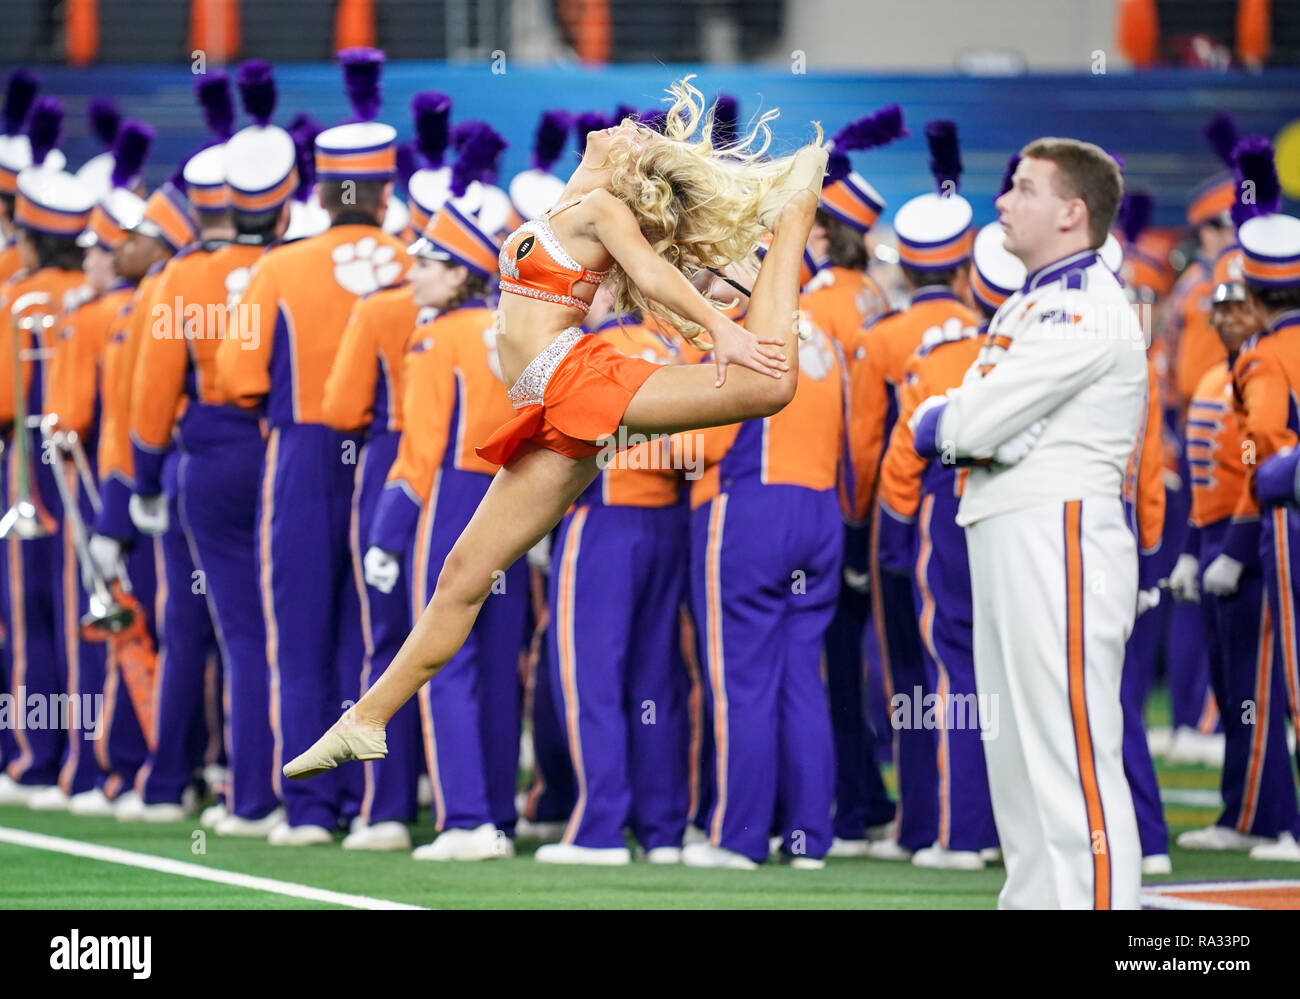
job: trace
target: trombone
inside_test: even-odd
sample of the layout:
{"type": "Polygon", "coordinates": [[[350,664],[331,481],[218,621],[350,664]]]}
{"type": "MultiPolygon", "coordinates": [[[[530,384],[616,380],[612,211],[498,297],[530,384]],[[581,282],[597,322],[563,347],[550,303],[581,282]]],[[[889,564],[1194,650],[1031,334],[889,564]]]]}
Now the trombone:
{"type": "Polygon", "coordinates": [[[44,359],[48,353],[40,344],[44,337],[36,338],[35,331],[39,329],[43,334],[52,328],[57,320],[55,314],[47,310],[24,313],[36,306],[49,306],[52,297],[47,293],[34,291],[21,296],[14,302],[11,311],[13,342],[14,417],[13,426],[14,468],[16,500],[0,519],[0,540],[13,535],[22,541],[52,536],[56,529],[53,518],[33,500],[31,446],[27,431],[30,427],[23,373],[23,362],[44,359]],[[36,345],[31,350],[23,350],[21,333],[31,334],[36,345]]]}
{"type": "Polygon", "coordinates": [[[83,637],[93,640],[122,633],[134,622],[136,611],[130,600],[119,600],[113,584],[117,583],[121,593],[130,594],[131,588],[122,559],[118,560],[113,578],[105,578],[90,555],[88,534],[80,510],[76,493],[69,485],[66,476],[68,468],[66,455],[70,455],[77,474],[93,506],[98,506],[98,495],[80,439],[75,431],[58,429],[58,414],[49,413],[42,419],[40,429],[52,455],[54,479],[63,505],[65,526],[71,530],[73,546],[80,566],[82,580],[88,595],[88,611],[80,621],[83,637]]]}

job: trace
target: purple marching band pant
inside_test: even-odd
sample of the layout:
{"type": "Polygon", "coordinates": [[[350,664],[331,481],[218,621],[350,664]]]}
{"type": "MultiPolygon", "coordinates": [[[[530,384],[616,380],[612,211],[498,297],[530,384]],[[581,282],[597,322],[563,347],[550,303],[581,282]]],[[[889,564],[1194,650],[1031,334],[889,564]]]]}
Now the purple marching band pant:
{"type": "MultiPolygon", "coordinates": [[[[1286,718],[1294,708],[1274,617],[1265,593],[1266,571],[1255,557],[1246,557],[1236,593],[1226,598],[1201,591],[1200,606],[1210,662],[1210,675],[1222,720],[1225,739],[1225,758],[1220,780],[1224,809],[1215,823],[1243,834],[1275,839],[1284,831],[1297,832],[1297,798],[1286,741],[1286,718]]],[[[1188,545],[1199,557],[1201,574],[1223,550],[1231,535],[1252,547],[1263,539],[1257,522],[1244,524],[1235,532],[1229,517],[1203,527],[1188,545]]]]}
{"type": "MultiPolygon", "coordinates": [[[[1300,725],[1300,635],[1298,631],[1297,598],[1300,594],[1300,570],[1295,553],[1300,542],[1300,511],[1293,505],[1267,507],[1261,512],[1259,550],[1268,607],[1273,626],[1274,669],[1281,674],[1287,704],[1292,714],[1293,725],[1300,725]]],[[[1292,817],[1291,832],[1300,837],[1300,821],[1292,817]]]]}
{"type": "Polygon", "coordinates": [[[562,841],[586,848],[623,848],[623,828],[628,825],[643,848],[680,847],[687,820],[688,798],[687,672],[683,661],[678,609],[685,598],[689,549],[689,513],[683,502],[654,508],[604,503],[599,476],[562,520],[553,548],[548,597],[550,612],[547,664],[556,717],[567,740],[577,793],[562,841]]]}
{"type": "MultiPolygon", "coordinates": [[[[396,585],[388,595],[365,584],[363,560],[388,472],[396,457],[401,433],[373,428],[359,459],[350,532],[354,582],[361,600],[364,659],[362,664],[361,689],[363,693],[382,675],[411,629],[414,609],[410,597],[409,542],[404,546],[408,555],[396,585]]],[[[387,725],[388,756],[381,760],[364,762],[361,816],[369,824],[392,821],[411,823],[417,819],[417,789],[420,764],[418,705],[414,698],[402,706],[387,725]]]]}
{"type": "MultiPolygon", "coordinates": [[[[233,407],[202,404],[192,399],[177,427],[175,456],[163,465],[163,485],[168,487],[171,522],[163,543],[175,538],[166,549],[169,607],[164,629],[168,652],[163,690],[163,701],[180,705],[191,718],[205,702],[201,685],[212,672],[203,664],[219,658],[224,747],[229,776],[222,795],[228,813],[250,820],[264,817],[278,805],[274,789],[265,625],[258,591],[256,515],[265,447],[258,417],[233,407]],[[187,659],[178,662],[172,655],[172,630],[181,630],[174,640],[187,659]],[[171,579],[185,588],[178,595],[171,579]]],[[[155,764],[144,793],[145,801],[178,800],[182,762],[193,757],[194,746],[177,738],[163,777],[155,764]]],[[[157,458],[137,443],[134,448],[138,493],[156,487],[157,458]]]]}
{"type": "Polygon", "coordinates": [[[363,779],[362,763],[354,761],[307,782],[282,779],[281,765],[307,749],[336,721],[347,703],[360,697],[360,671],[363,658],[359,605],[347,537],[360,439],[320,424],[273,423],[268,440],[258,502],[257,569],[267,633],[266,647],[270,676],[270,715],[273,733],[273,784],[286,807],[289,826],[316,825],[330,830],[360,814],[363,779]]]}
{"type": "MultiPolygon", "coordinates": [[[[146,804],[179,803],[197,768],[220,761],[224,742],[218,720],[209,718],[206,693],[220,689],[221,662],[207,591],[209,584],[205,574],[197,571],[193,533],[185,522],[185,509],[190,498],[183,490],[182,469],[191,460],[174,447],[157,452],[132,442],[138,495],[166,495],[169,515],[167,530],[161,537],[163,580],[161,625],[158,630],[155,720],[155,744],[135,779],[136,789],[146,804]]],[[[222,493],[207,496],[210,502],[222,493]]]]}
{"type": "Polygon", "coordinates": [[[821,491],[793,485],[763,485],[757,474],[742,474],[745,459],[756,449],[746,435],[761,434],[761,420],[744,424],[721,466],[722,492],[692,512],[690,591],[713,734],[714,796],[706,830],[713,844],[762,862],[769,855],[769,833],[781,836],[783,852],[822,858],[831,846],[835,759],[826,690],[821,677],[822,641],[835,609],[841,581],[843,528],[835,489],[821,491]],[[757,536],[768,542],[755,546],[757,536]]]}

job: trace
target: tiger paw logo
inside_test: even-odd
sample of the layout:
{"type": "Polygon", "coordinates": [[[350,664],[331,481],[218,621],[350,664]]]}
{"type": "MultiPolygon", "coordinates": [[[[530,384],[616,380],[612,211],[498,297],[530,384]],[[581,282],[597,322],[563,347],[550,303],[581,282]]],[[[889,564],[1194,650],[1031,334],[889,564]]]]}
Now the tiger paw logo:
{"type": "Polygon", "coordinates": [[[367,236],[355,243],[346,243],[336,246],[331,252],[336,282],[346,291],[357,296],[365,295],[392,284],[402,276],[403,264],[396,259],[396,250],[388,244],[381,245],[375,238],[367,236]]]}
{"type": "Polygon", "coordinates": [[[228,308],[236,308],[251,279],[252,267],[237,267],[227,274],[225,280],[226,301],[228,308]]]}
{"type": "Polygon", "coordinates": [[[834,369],[834,357],[826,336],[815,324],[809,323],[810,335],[807,339],[800,339],[798,343],[800,375],[805,375],[815,380],[824,380],[834,369]]]}

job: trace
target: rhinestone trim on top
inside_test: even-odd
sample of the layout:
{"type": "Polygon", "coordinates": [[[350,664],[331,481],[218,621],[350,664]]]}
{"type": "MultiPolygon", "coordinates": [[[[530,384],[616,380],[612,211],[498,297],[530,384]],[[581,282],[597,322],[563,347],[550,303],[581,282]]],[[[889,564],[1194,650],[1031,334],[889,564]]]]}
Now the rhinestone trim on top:
{"type": "Polygon", "coordinates": [[[589,309],[589,303],[575,297],[546,291],[504,280],[500,280],[498,287],[500,291],[531,297],[536,299],[568,305],[579,310],[585,314],[589,309]]]}
{"type": "Polygon", "coordinates": [[[543,403],[544,390],[557,367],[572,348],[586,333],[579,327],[568,327],[553,340],[529,363],[507,394],[514,409],[520,409],[526,406],[543,403]]]}

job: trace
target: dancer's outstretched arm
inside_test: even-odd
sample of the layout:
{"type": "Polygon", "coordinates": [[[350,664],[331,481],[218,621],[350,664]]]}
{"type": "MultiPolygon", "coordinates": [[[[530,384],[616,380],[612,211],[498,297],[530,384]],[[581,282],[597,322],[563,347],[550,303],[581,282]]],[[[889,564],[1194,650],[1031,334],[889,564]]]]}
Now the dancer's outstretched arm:
{"type": "Polygon", "coordinates": [[[739,326],[711,305],[683,273],[656,253],[641,231],[637,218],[625,204],[610,192],[599,188],[585,197],[584,203],[591,215],[594,234],[645,296],[707,330],[714,345],[713,352],[718,374],[717,385],[725,383],[728,364],[736,364],[778,379],[789,370],[789,358],[783,350],[784,340],[776,336],[760,336],[739,326]]]}

